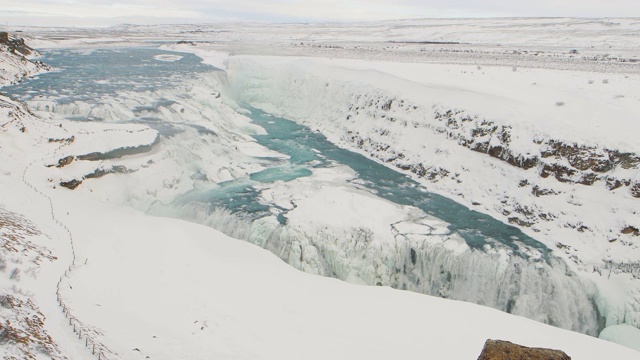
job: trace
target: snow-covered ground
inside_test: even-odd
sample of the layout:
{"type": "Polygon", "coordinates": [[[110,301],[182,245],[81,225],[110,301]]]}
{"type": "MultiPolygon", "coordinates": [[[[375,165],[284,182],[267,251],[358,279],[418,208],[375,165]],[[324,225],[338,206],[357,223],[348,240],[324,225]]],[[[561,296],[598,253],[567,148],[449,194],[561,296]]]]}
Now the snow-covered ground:
{"type": "MultiPolygon", "coordinates": [[[[108,30],[29,29],[42,47],[130,46],[151,39],[194,40],[162,48],[195,53],[208,63],[227,71],[227,76],[201,77],[183,86],[179,98],[173,90],[123,93],[112,102],[60,104],[34,101],[28,105],[44,119],[39,119],[16,104],[3,115],[2,150],[10,160],[2,163],[3,207],[32,221],[38,252],[55,254],[46,276],[20,283],[33,292],[49,333],[61,352],[74,359],[90,356],[81,345],[92,342],[106,358],[289,358],[298,357],[377,358],[421,354],[460,359],[477,356],[486,337],[496,337],[528,345],[563,349],[574,359],[602,357],[637,358],[637,352],[482,307],[383,288],[361,287],[299,273],[258,247],[238,242],[212,229],[175,220],[153,218],[125,205],[145,210],[199,187],[202,177],[213,183],[238,179],[263,170],[269,160],[286,158],[259,145],[249,136],[264,131],[237,112],[239,101],[303,123],[337,143],[412,176],[427,188],[517,226],[552,249],[587,284],[608,327],[601,337],[633,345],[637,333],[640,320],[638,190],[638,97],[637,40],[630,36],[638,24],[630,20],[523,20],[413,21],[354,25],[347,30],[340,24],[302,27],[295,25],[128,27],[108,30]],[[142,124],[115,124],[151,98],[175,101],[156,110],[167,123],[196,125],[182,133],[161,139],[159,131],[142,124]],[[84,341],[75,341],[55,298],[56,283],[75,255],[76,262],[59,291],[84,341]],[[97,114],[106,123],[68,122],[60,116],[97,114]],[[19,205],[24,193],[43,203],[34,207],[19,205]],[[16,176],[28,167],[25,180],[45,195],[34,192],[16,176]],[[52,199],[54,218],[45,210],[48,198],[52,199]],[[216,136],[198,137],[204,130],[216,136]]],[[[368,265],[367,260],[389,251],[410,259],[408,248],[394,248],[394,236],[420,233],[453,255],[471,251],[461,240],[447,234],[446,224],[410,207],[398,206],[347,184],[353,177],[349,169],[314,170],[312,176],[259,189],[262,200],[287,210],[291,248],[270,249],[268,237],[252,239],[302,270],[323,274],[326,268],[342,270],[330,275],[358,283],[374,283],[385,276],[387,263],[368,265]],[[323,236],[326,241],[357,240],[344,248],[312,240],[323,236]]],[[[257,224],[265,235],[279,224],[272,216],[257,224]]],[[[161,56],[158,61],[180,61],[180,56],[161,56]]]]}
{"type": "MultiPolygon", "coordinates": [[[[104,148],[113,138],[103,124],[94,131],[68,127],[71,123],[36,117],[23,114],[17,122],[2,128],[3,153],[7,154],[2,173],[2,206],[25,215],[49,238],[29,238],[30,242],[50,247],[58,258],[38,272],[30,271],[19,280],[7,280],[7,288],[19,286],[27,293],[33,293],[46,318],[44,325],[64,356],[75,359],[90,358],[95,343],[103,359],[150,359],[231,357],[240,359],[309,358],[384,358],[424,354],[455,359],[477,356],[486,338],[500,338],[528,345],[563,349],[575,359],[612,356],[621,359],[635,359],[637,352],[611,343],[472,304],[445,300],[387,288],[360,286],[298,272],[264,250],[228,237],[211,228],[170,219],[151,217],[128,207],[106,202],[92,195],[92,188],[76,191],[54,189],[47,178],[55,168],[46,168],[53,154],[66,155],[57,139],[74,138],[80,145],[88,137],[104,148]],[[69,326],[56,302],[55,291],[58,276],[63,275],[59,293],[73,324],[69,326]],[[50,213],[73,233],[73,253],[66,233],[51,217],[50,213]],[[26,169],[25,179],[34,189],[22,182],[21,169],[26,169]],[[73,339],[72,328],[80,333],[81,339],[73,339]],[[65,270],[75,256],[71,271],[65,270]]],[[[75,148],[79,155],[93,150],[91,143],[86,142],[87,149],[75,148]]],[[[138,137],[129,139],[131,146],[148,141],[138,137]]],[[[57,357],[34,351],[36,358],[57,357]]],[[[123,146],[121,138],[112,143],[115,148],[123,146]]],[[[22,357],[26,355],[4,352],[5,356],[22,357]]],[[[3,351],[13,351],[11,347],[2,347],[3,351]]]]}

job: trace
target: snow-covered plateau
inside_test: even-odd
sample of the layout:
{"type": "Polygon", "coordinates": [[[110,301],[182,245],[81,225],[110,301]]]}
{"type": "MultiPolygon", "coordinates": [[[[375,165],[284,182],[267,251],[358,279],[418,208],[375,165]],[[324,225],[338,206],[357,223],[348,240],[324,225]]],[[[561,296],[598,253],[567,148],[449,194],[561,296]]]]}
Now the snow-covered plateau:
{"type": "MultiPolygon", "coordinates": [[[[105,29],[21,28],[28,44],[41,49],[43,64],[5,47],[0,55],[2,90],[0,97],[0,235],[1,354],[7,358],[195,359],[378,358],[424,355],[455,359],[476,358],[487,338],[498,338],[526,345],[562,349],[574,359],[637,359],[640,347],[640,173],[638,40],[632,36],[639,24],[631,19],[487,19],[479,20],[418,20],[362,24],[278,25],[246,24],[150,26],[128,25],[105,29]],[[32,79],[23,77],[51,70],[32,79]]],[[[20,39],[9,34],[6,41],[23,46],[20,39]]]]}

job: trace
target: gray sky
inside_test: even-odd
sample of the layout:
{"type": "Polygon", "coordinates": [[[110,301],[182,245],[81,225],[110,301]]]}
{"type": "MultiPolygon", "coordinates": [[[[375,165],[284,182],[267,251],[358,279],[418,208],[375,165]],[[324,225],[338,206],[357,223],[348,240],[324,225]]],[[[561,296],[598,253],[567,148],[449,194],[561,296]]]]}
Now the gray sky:
{"type": "Polygon", "coordinates": [[[0,24],[19,25],[68,26],[103,26],[124,23],[150,24],[171,23],[200,23],[226,21],[302,22],[337,21],[365,21],[410,18],[475,17],[507,16],[530,17],[536,16],[563,17],[640,17],[640,0],[296,0],[108,0],[0,0],[0,24]]]}

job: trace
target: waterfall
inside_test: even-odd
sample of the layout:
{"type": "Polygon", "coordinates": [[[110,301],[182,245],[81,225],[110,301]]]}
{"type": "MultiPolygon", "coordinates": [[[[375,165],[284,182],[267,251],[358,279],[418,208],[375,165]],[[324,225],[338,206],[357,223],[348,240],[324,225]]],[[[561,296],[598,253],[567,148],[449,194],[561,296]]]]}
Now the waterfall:
{"type": "Polygon", "coordinates": [[[595,289],[570,271],[562,260],[554,258],[532,261],[516,255],[507,248],[483,250],[470,248],[455,234],[415,236],[396,234],[394,241],[385,243],[374,239],[366,228],[336,229],[329,227],[318,227],[311,232],[289,224],[280,224],[274,215],[252,220],[242,214],[196,202],[181,205],[153,205],[148,212],[155,215],[171,216],[201,223],[218,229],[231,236],[253,243],[270,251],[289,264],[302,271],[362,284],[385,286],[456,300],[471,302],[581,333],[597,336],[604,325],[593,299],[595,289]],[[460,245],[451,247],[452,242],[460,245]]]}

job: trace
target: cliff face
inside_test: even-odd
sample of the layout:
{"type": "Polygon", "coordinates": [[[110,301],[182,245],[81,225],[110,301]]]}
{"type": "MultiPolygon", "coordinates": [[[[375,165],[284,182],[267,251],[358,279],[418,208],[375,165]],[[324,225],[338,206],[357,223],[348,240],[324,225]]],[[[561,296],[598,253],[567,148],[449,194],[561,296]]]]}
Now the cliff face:
{"type": "Polygon", "coordinates": [[[477,360],[572,360],[564,351],[541,348],[532,348],[519,345],[507,341],[495,340],[487,340],[481,354],[477,360]]]}
{"type": "Polygon", "coordinates": [[[31,76],[41,72],[50,70],[50,67],[40,61],[34,61],[29,59],[30,57],[37,56],[37,52],[26,44],[24,39],[10,34],[6,32],[0,32],[0,86],[17,83],[25,77],[31,76]]]}
{"type": "MultiPolygon", "coordinates": [[[[508,125],[500,125],[462,110],[457,110],[437,108],[429,109],[391,97],[375,97],[355,95],[347,113],[345,123],[362,112],[378,123],[382,130],[375,131],[373,136],[349,130],[343,139],[379,159],[432,181],[436,181],[449,175],[449,171],[417,162],[411,162],[405,153],[396,151],[392,138],[389,142],[385,141],[394,128],[426,129],[464,148],[492,157],[523,170],[534,169],[540,178],[549,178],[564,183],[590,186],[602,181],[610,192],[622,187],[634,197],[640,197],[639,189],[640,184],[634,177],[635,172],[623,170],[636,170],[640,168],[640,156],[636,153],[615,149],[613,143],[606,146],[596,146],[549,138],[531,139],[526,153],[511,147],[512,127],[508,125]],[[411,121],[415,114],[429,114],[433,113],[433,121],[411,121]]],[[[547,191],[531,184],[520,184],[519,187],[532,186],[532,194],[537,197],[552,194],[551,190],[547,191]]]]}

